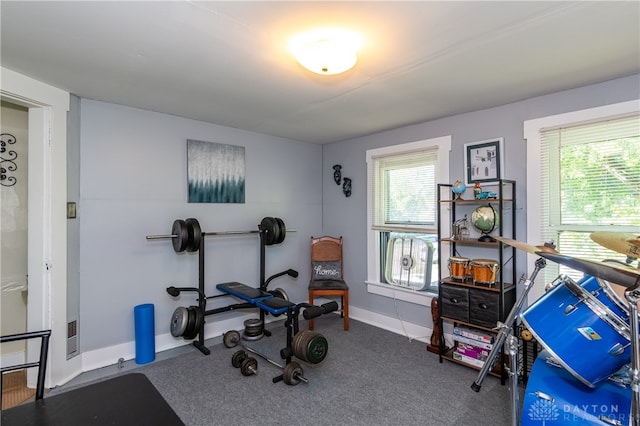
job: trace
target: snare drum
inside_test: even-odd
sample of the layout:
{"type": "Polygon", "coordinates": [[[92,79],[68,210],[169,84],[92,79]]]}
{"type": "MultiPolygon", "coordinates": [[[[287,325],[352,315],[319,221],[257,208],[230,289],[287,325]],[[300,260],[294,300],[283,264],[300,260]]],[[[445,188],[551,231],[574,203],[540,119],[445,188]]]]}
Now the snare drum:
{"type": "Polygon", "coordinates": [[[589,387],[594,387],[598,383],[606,379],[631,360],[630,331],[623,312],[600,291],[598,281],[592,277],[583,278],[578,284],[568,276],[561,276],[561,282],[539,299],[520,316],[526,326],[549,353],[555,359],[576,378],[589,387]]]}
{"type": "Polygon", "coordinates": [[[452,279],[462,281],[466,280],[467,276],[470,275],[470,260],[465,257],[458,257],[454,256],[449,258],[449,265],[450,275],[452,279]]]}
{"type": "Polygon", "coordinates": [[[498,262],[494,260],[486,259],[475,259],[471,261],[471,266],[473,281],[474,285],[481,284],[487,284],[490,286],[495,284],[497,279],[497,274],[499,269],[498,262]]]}
{"type": "Polygon", "coordinates": [[[542,351],[538,356],[532,367],[527,384],[522,407],[521,426],[562,425],[574,425],[578,424],[607,426],[616,425],[629,425],[631,413],[631,391],[629,387],[623,384],[615,384],[610,381],[605,381],[595,389],[589,389],[585,387],[563,369],[547,362],[549,355],[546,351],[542,351]]]}

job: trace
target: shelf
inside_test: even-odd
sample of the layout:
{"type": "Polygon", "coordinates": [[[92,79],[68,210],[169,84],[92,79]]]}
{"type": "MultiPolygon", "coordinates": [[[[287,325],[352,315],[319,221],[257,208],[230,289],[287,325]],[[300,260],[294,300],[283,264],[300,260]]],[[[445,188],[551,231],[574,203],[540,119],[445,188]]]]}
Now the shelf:
{"type": "Polygon", "coordinates": [[[498,248],[500,244],[497,240],[492,242],[488,242],[478,241],[479,240],[474,238],[464,239],[442,238],[441,237],[440,242],[448,242],[461,244],[481,246],[491,247],[498,248]]]}
{"type": "MultiPolygon", "coordinates": [[[[460,365],[480,371],[482,368],[453,358],[453,353],[456,348],[454,347],[442,353],[442,358],[460,365]]],[[[488,373],[493,376],[501,378],[503,375],[502,367],[502,363],[496,362],[494,366],[488,373]]]]}
{"type": "MultiPolygon", "coordinates": [[[[469,192],[463,194],[460,200],[451,192],[452,184],[438,184],[438,250],[442,259],[438,276],[441,286],[438,298],[440,329],[443,330],[443,323],[459,324],[481,331],[497,334],[497,324],[504,320],[515,302],[516,287],[515,283],[517,279],[515,267],[517,254],[515,248],[498,241],[480,241],[476,238],[453,238],[452,228],[476,206],[491,205],[500,221],[492,232],[497,236],[516,238],[516,186],[513,180],[499,180],[495,198],[477,199],[469,192]],[[492,266],[487,270],[483,269],[486,265],[481,262],[474,262],[472,256],[493,258],[492,266]],[[449,264],[449,273],[456,276],[469,278],[462,280],[443,275],[447,269],[447,253],[450,257],[456,257],[455,262],[449,264]],[[492,281],[492,284],[474,284],[473,278],[482,281],[492,281]],[[498,265],[497,270],[493,269],[493,261],[498,265]],[[469,260],[465,266],[463,260],[469,260]],[[456,262],[457,269],[452,268],[456,262]]],[[[502,385],[506,380],[506,357],[503,348],[493,348],[498,351],[497,361],[490,374],[501,378],[502,385]]],[[[446,349],[443,345],[440,349],[441,358],[478,370],[482,369],[472,361],[453,358],[454,348],[446,349]]]]}
{"type": "Polygon", "coordinates": [[[495,329],[482,326],[468,322],[463,321],[456,319],[443,316],[440,318],[444,321],[446,321],[459,324],[459,325],[463,325],[474,328],[479,329],[497,334],[498,330],[495,329]]]}
{"type": "Polygon", "coordinates": [[[444,200],[440,200],[441,203],[446,203],[467,204],[479,204],[492,203],[509,202],[513,202],[513,199],[506,199],[492,198],[490,199],[456,199],[444,200]]]}

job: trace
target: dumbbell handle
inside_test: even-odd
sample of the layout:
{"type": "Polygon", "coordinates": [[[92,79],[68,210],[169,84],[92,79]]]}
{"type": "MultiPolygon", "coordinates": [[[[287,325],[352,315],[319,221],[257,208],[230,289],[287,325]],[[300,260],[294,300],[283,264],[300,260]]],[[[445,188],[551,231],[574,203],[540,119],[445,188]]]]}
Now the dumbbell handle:
{"type": "Polygon", "coordinates": [[[265,355],[257,351],[256,350],[246,346],[243,346],[244,349],[262,358],[273,365],[281,369],[285,368],[284,367],[278,363],[271,359],[265,355]]]}

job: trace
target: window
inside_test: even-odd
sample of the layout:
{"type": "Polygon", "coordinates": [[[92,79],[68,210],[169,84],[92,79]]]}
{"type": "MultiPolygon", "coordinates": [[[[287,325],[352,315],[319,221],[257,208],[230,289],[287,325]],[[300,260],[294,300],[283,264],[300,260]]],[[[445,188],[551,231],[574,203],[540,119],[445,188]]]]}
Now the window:
{"type": "MultiPolygon", "coordinates": [[[[633,233],[640,233],[640,118],[637,101],[623,104],[552,117],[546,123],[543,119],[525,123],[525,133],[528,145],[531,141],[534,145],[528,148],[528,158],[539,158],[539,166],[528,174],[528,206],[528,241],[535,245],[553,240],[558,251],[564,255],[598,261],[613,259],[624,262],[625,256],[596,244],[591,240],[590,233],[598,231],[633,233]],[[534,148],[538,157],[532,156],[529,148],[534,148]]],[[[560,274],[567,275],[577,280],[583,277],[583,273],[548,261],[539,279],[547,283],[554,281],[560,274]]],[[[544,292],[544,284],[532,289],[530,300],[534,300],[544,292]]],[[[533,169],[530,159],[529,169],[533,169]]]]}
{"type": "Polygon", "coordinates": [[[448,136],[367,151],[368,177],[368,277],[367,284],[370,292],[385,295],[426,305],[428,297],[427,292],[437,292],[438,260],[436,249],[437,182],[448,181],[448,155],[450,148],[450,137],[448,136]]]}

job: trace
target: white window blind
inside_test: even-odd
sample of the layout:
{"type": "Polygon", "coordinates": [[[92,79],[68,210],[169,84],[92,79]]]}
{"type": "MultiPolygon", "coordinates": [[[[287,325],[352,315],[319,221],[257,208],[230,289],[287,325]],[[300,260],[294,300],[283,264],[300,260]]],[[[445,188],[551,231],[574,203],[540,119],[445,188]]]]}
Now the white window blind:
{"type": "MultiPolygon", "coordinates": [[[[553,240],[562,254],[600,261],[606,258],[625,258],[594,243],[589,236],[591,232],[599,231],[622,232],[637,232],[640,228],[640,116],[636,115],[568,127],[542,130],[542,139],[540,163],[542,180],[541,193],[542,234],[545,241],[553,240]]],[[[571,274],[566,269],[561,267],[559,272],[571,274]]],[[[558,268],[552,268],[549,272],[553,273],[558,268]]]]}
{"type": "Polygon", "coordinates": [[[385,231],[422,232],[435,229],[436,215],[436,182],[438,174],[438,147],[431,149],[426,149],[383,156],[373,157],[373,175],[372,196],[374,203],[372,222],[372,229],[385,231]]]}

